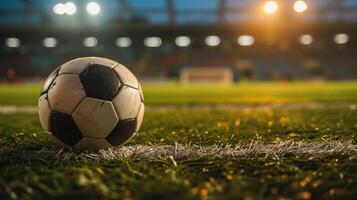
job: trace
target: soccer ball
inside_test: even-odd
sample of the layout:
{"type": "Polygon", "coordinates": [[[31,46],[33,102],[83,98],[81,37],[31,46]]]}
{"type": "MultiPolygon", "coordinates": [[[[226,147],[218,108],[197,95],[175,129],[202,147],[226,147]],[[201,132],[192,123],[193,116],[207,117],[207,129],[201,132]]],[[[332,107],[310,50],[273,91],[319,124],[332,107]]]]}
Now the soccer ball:
{"type": "Polygon", "coordinates": [[[141,125],[144,113],[144,101],[141,87],[135,76],[124,66],[110,59],[95,57],[85,57],[72,60],[55,69],[49,76],[45,82],[39,98],[39,117],[42,126],[53,140],[62,146],[76,150],[96,150],[119,146],[130,140],[138,130],[141,125]]]}

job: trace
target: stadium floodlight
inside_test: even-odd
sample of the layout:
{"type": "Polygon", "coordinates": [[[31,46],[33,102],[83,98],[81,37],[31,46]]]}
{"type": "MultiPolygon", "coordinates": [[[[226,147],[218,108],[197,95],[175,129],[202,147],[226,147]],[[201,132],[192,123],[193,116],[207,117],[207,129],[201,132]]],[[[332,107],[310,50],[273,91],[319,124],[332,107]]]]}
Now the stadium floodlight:
{"type": "Polygon", "coordinates": [[[98,43],[97,38],[93,37],[86,37],[85,39],[84,37],[83,44],[85,47],[95,47],[97,44],[98,43]]]}
{"type": "Polygon", "coordinates": [[[338,33],[340,34],[336,34],[334,38],[335,43],[338,44],[346,44],[349,40],[349,36],[347,34],[343,33],[338,33]]]}
{"type": "Polygon", "coordinates": [[[293,6],[294,10],[299,13],[301,13],[307,10],[308,7],[305,1],[301,0],[298,0],[297,2],[296,0],[293,6]]]}
{"type": "Polygon", "coordinates": [[[116,43],[117,46],[120,47],[129,47],[131,44],[131,39],[128,37],[119,37],[121,38],[117,38],[116,43]]]}
{"type": "Polygon", "coordinates": [[[64,4],[65,9],[65,13],[68,15],[72,15],[75,14],[77,9],[75,4],[72,2],[68,2],[64,4]]]}
{"type": "Polygon", "coordinates": [[[19,47],[21,42],[20,41],[18,38],[7,38],[5,41],[6,46],[13,48],[17,48],[19,47]]]}
{"type": "Polygon", "coordinates": [[[238,44],[242,46],[252,46],[254,44],[255,40],[253,36],[249,35],[242,35],[238,37],[237,40],[238,44]]]}
{"type": "Polygon", "coordinates": [[[178,36],[175,40],[175,44],[180,47],[186,47],[190,45],[191,41],[189,37],[187,36],[178,36]]]}
{"type": "Polygon", "coordinates": [[[53,7],[53,10],[55,14],[62,15],[66,13],[66,9],[64,4],[62,3],[57,3],[59,4],[55,4],[53,7]]]}
{"type": "Polygon", "coordinates": [[[269,1],[267,1],[264,6],[264,8],[263,8],[265,13],[270,14],[275,13],[278,9],[278,5],[275,1],[271,0],[269,1]]]}
{"type": "Polygon", "coordinates": [[[219,45],[221,41],[219,37],[217,36],[211,35],[213,36],[208,36],[205,38],[205,42],[207,46],[217,46],[219,45]]]}
{"type": "Polygon", "coordinates": [[[311,45],[313,43],[313,39],[312,35],[306,34],[305,35],[301,35],[299,38],[299,42],[303,45],[311,45]]]}
{"type": "Polygon", "coordinates": [[[96,2],[89,2],[86,7],[87,12],[91,15],[96,15],[100,13],[100,9],[101,9],[99,4],[96,2]]]}
{"type": "Polygon", "coordinates": [[[48,48],[52,48],[57,46],[57,39],[52,37],[47,37],[43,39],[43,46],[48,48]]]}
{"type": "Polygon", "coordinates": [[[160,47],[162,43],[162,41],[160,37],[148,37],[144,39],[144,45],[148,47],[160,47]]]}

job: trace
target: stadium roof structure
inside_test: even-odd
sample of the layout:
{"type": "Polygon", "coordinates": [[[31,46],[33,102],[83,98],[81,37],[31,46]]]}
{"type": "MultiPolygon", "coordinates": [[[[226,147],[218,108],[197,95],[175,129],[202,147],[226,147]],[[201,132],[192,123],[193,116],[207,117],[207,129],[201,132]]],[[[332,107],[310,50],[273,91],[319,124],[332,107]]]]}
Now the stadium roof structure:
{"type": "MultiPolygon", "coordinates": [[[[63,26],[93,26],[111,24],[133,24],[166,25],[208,25],[227,24],[248,23],[252,21],[257,21],[267,18],[261,12],[262,5],[268,1],[262,0],[157,0],[58,0],[54,1],[42,0],[7,0],[0,3],[0,24],[10,26],[37,25],[49,24],[63,26]],[[59,3],[66,3],[71,2],[76,6],[72,16],[62,15],[56,15],[53,11],[54,6],[59,3]],[[95,2],[100,5],[101,13],[91,17],[86,11],[86,5],[90,2],[95,2]]],[[[294,1],[288,0],[275,0],[279,5],[279,14],[299,20],[312,22],[317,21],[357,21],[357,0],[323,0],[305,1],[309,8],[307,12],[299,15],[294,12],[292,8],[294,1]]]]}

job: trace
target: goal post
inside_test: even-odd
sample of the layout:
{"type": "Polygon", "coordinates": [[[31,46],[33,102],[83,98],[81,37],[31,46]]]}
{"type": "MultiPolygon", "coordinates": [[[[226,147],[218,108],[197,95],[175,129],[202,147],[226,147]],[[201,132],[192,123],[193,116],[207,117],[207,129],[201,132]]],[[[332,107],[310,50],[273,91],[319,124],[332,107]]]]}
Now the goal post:
{"type": "Polygon", "coordinates": [[[183,68],[180,72],[180,81],[182,84],[201,83],[217,83],[228,84],[232,84],[234,80],[233,73],[232,69],[227,67],[189,67],[187,68],[183,68]]]}

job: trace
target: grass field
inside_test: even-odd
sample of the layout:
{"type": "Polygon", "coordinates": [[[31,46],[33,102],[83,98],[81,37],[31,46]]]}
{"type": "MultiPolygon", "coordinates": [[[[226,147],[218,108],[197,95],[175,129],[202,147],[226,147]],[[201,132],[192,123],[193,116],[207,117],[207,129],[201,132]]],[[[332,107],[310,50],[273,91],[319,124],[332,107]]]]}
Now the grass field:
{"type": "MultiPolygon", "coordinates": [[[[222,85],[215,86],[211,85],[193,85],[184,86],[174,83],[165,85],[161,84],[147,84],[143,86],[145,97],[145,103],[153,105],[172,104],[235,104],[239,103],[248,104],[287,103],[312,102],[357,102],[357,82],[330,82],[320,83],[302,82],[280,83],[263,82],[257,83],[251,83],[250,82],[237,84],[232,86],[222,85]]],[[[36,105],[41,85],[37,84],[0,85],[0,105],[36,105]]]]}
{"type": "MultiPolygon", "coordinates": [[[[147,109],[141,130],[124,148],[96,153],[75,153],[62,149],[51,141],[41,127],[36,113],[26,112],[0,113],[0,199],[177,199],[356,199],[357,192],[357,82],[335,82],[319,83],[298,82],[294,83],[244,83],[231,86],[215,86],[211,85],[181,86],[176,84],[160,85],[143,85],[147,109]],[[132,150],[130,154],[123,154],[129,146],[132,150]]],[[[8,106],[36,106],[40,87],[37,83],[24,85],[0,85],[0,108],[8,106]]]]}

